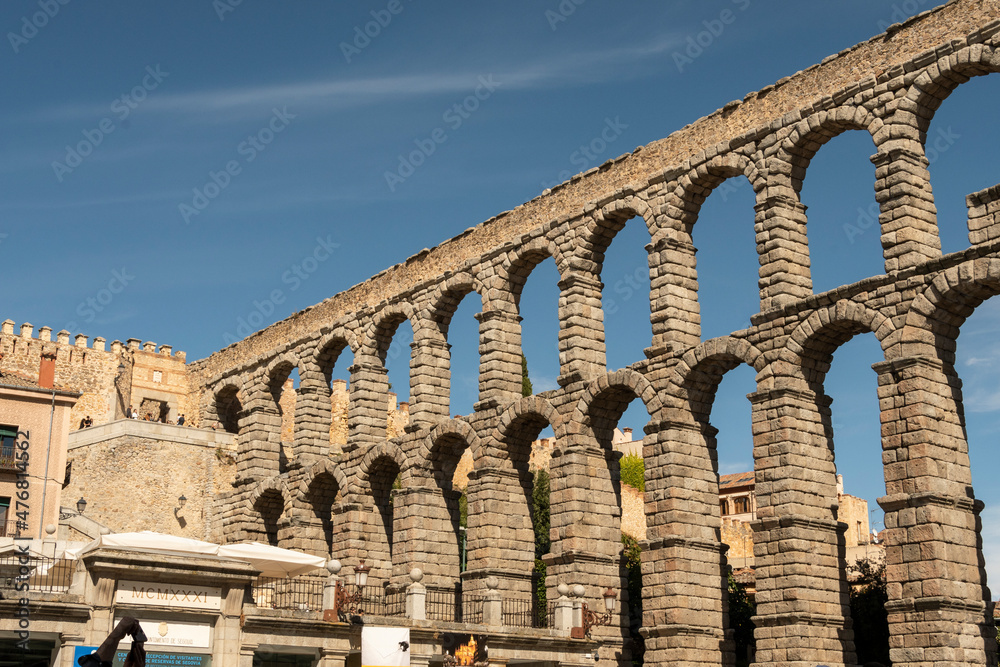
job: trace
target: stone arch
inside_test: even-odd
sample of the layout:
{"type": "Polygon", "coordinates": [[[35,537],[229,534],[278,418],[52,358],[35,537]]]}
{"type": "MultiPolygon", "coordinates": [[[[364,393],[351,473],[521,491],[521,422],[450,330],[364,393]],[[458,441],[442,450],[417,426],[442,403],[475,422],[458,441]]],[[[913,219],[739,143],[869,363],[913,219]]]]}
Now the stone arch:
{"type": "Polygon", "coordinates": [[[385,367],[389,350],[400,324],[409,320],[416,338],[421,330],[422,324],[413,305],[405,301],[399,301],[391,304],[379,311],[373,316],[371,324],[368,328],[362,348],[362,354],[385,367]]]}
{"type": "Polygon", "coordinates": [[[941,58],[934,64],[925,68],[914,80],[893,117],[894,125],[902,126],[894,129],[894,137],[901,136],[924,143],[927,131],[937,109],[957,87],[973,77],[1000,72],[1000,53],[983,44],[975,44],[959,50],[941,58]],[[912,128],[909,132],[904,128],[912,128]]]}
{"type": "Polygon", "coordinates": [[[282,499],[282,514],[288,516],[292,510],[292,496],[283,477],[279,476],[273,476],[257,483],[250,492],[246,499],[247,508],[251,511],[262,496],[269,492],[274,492],[280,495],[282,499]]]}
{"type": "Polygon", "coordinates": [[[304,542],[310,546],[313,552],[329,556],[334,551],[335,537],[334,515],[336,502],[350,493],[347,478],[338,466],[327,459],[321,459],[308,468],[299,483],[299,499],[306,512],[303,523],[299,526],[304,542]]]}
{"type": "Polygon", "coordinates": [[[404,488],[412,472],[403,453],[394,442],[383,441],[369,449],[362,458],[358,468],[358,499],[367,517],[362,529],[367,535],[367,556],[380,579],[387,580],[393,575],[394,564],[399,561],[397,543],[397,509],[393,489],[395,478],[399,477],[404,488]]]}
{"type": "Polygon", "coordinates": [[[542,237],[538,237],[508,252],[498,272],[499,290],[489,298],[490,310],[497,309],[517,312],[521,292],[529,275],[539,263],[552,256],[561,278],[567,271],[567,259],[556,243],[542,237]]]}
{"type": "Polygon", "coordinates": [[[240,423],[245,415],[246,398],[243,389],[243,383],[237,378],[228,378],[217,385],[212,394],[212,409],[208,412],[214,413],[214,417],[226,432],[238,435],[240,431],[240,423]]]}
{"type": "Polygon", "coordinates": [[[961,326],[980,304],[987,299],[1000,294],[1000,258],[978,258],[944,270],[913,300],[907,313],[899,338],[898,356],[905,357],[921,356],[939,359],[949,365],[954,364],[956,344],[961,326]]]}
{"type": "Polygon", "coordinates": [[[791,334],[780,357],[792,367],[782,371],[793,377],[797,377],[812,385],[815,391],[819,391],[837,349],[857,334],[867,332],[874,333],[885,353],[891,347],[896,331],[893,321],[877,311],[856,302],[842,299],[827,307],[812,312],[807,319],[800,323],[791,334]]]}
{"type": "Polygon", "coordinates": [[[449,277],[439,285],[430,298],[428,304],[425,317],[432,325],[436,325],[443,335],[447,338],[447,330],[453,316],[460,303],[465,297],[474,292],[480,295],[485,310],[485,287],[475,274],[468,272],[461,272],[449,277]]]}
{"type": "Polygon", "coordinates": [[[807,117],[793,126],[781,143],[777,155],[768,161],[770,185],[790,185],[797,198],[800,193],[809,165],[822,146],[842,133],[854,130],[868,132],[874,143],[876,134],[883,126],[883,122],[864,107],[844,106],[834,109],[820,111],[807,117]]]}
{"type": "Polygon", "coordinates": [[[725,374],[741,364],[747,364],[757,372],[758,388],[764,383],[768,365],[763,353],[746,340],[725,336],[708,340],[684,354],[671,374],[670,384],[673,388],[669,393],[672,405],[665,406],[666,409],[677,408],[700,424],[707,426],[716,391],[725,374]]]}
{"type": "Polygon", "coordinates": [[[324,474],[329,475],[334,479],[339,488],[341,493],[346,495],[353,492],[347,477],[338,465],[328,459],[322,459],[311,465],[305,472],[299,483],[298,488],[300,497],[305,497],[308,493],[310,488],[317,477],[324,474]]]}
{"type": "Polygon", "coordinates": [[[280,531],[283,525],[291,515],[292,509],[292,498],[282,477],[275,476],[259,482],[248,495],[246,503],[249,520],[246,532],[254,539],[262,538],[267,543],[273,546],[279,546],[281,539],[280,531]]]}
{"type": "Polygon", "coordinates": [[[512,452],[504,443],[519,446],[527,445],[530,449],[531,441],[523,442],[525,431],[541,430],[547,425],[552,427],[558,442],[564,435],[564,421],[549,401],[538,396],[531,396],[523,398],[509,406],[501,415],[492,435],[492,441],[497,446],[493,454],[512,461],[519,458],[511,454],[524,454],[523,461],[527,462],[527,452],[512,452]]]}
{"type": "Polygon", "coordinates": [[[589,221],[581,232],[582,240],[573,242],[580,247],[579,255],[573,259],[577,269],[600,275],[604,257],[614,238],[624,227],[628,220],[637,217],[642,218],[651,238],[656,237],[659,229],[656,215],[648,203],[638,196],[633,194],[618,199],[593,212],[590,217],[589,221]]]}
{"type": "Polygon", "coordinates": [[[633,398],[641,399],[652,421],[660,419],[663,407],[662,403],[654,387],[641,373],[631,369],[622,369],[603,376],[591,382],[586,388],[577,404],[572,417],[568,422],[568,429],[583,434],[589,428],[601,440],[601,436],[596,430],[607,430],[609,424],[612,430],[633,398]],[[605,413],[595,420],[594,408],[606,402],[610,404],[602,407],[601,412],[605,413]]]}
{"type": "MultiPolygon", "coordinates": [[[[667,223],[671,230],[685,232],[688,244],[693,227],[697,220],[701,207],[716,187],[730,178],[744,176],[750,183],[759,198],[766,185],[764,174],[750,157],[738,152],[729,152],[697,166],[681,177],[669,197],[667,223]]],[[[653,240],[654,245],[664,239],[665,231],[660,231],[653,240]]]]}
{"type": "Polygon", "coordinates": [[[460,443],[469,449],[474,461],[479,461],[484,454],[483,445],[475,430],[465,421],[461,419],[452,419],[434,426],[420,442],[419,448],[414,458],[421,466],[432,465],[431,471],[435,478],[440,478],[439,483],[445,482],[450,485],[450,478],[446,479],[440,475],[448,471],[442,471],[432,467],[435,459],[435,451],[444,445],[460,443]]]}
{"type": "Polygon", "coordinates": [[[401,475],[409,469],[408,459],[398,445],[392,441],[384,441],[374,446],[370,447],[361,459],[358,466],[357,477],[359,484],[370,485],[370,477],[378,460],[385,459],[393,462],[399,468],[401,475]]]}
{"type": "MultiPolygon", "coordinates": [[[[475,275],[469,272],[462,272],[449,277],[436,288],[418,315],[424,325],[415,333],[416,353],[419,364],[415,370],[413,403],[417,413],[411,408],[411,419],[416,423],[447,421],[450,412],[452,389],[452,370],[450,325],[455,314],[462,301],[469,295],[474,293],[479,297],[481,310],[485,309],[484,298],[485,288],[475,275]]],[[[477,349],[480,341],[477,335],[477,349]]]]}

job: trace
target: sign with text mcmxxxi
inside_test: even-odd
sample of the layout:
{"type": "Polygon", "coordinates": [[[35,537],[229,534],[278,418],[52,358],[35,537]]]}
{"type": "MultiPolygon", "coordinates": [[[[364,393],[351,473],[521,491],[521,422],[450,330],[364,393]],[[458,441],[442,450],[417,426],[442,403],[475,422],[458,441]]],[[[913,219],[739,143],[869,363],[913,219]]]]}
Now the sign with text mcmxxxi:
{"type": "Polygon", "coordinates": [[[119,580],[114,602],[121,604],[136,604],[174,608],[217,610],[221,609],[221,588],[165,583],[119,580]]]}

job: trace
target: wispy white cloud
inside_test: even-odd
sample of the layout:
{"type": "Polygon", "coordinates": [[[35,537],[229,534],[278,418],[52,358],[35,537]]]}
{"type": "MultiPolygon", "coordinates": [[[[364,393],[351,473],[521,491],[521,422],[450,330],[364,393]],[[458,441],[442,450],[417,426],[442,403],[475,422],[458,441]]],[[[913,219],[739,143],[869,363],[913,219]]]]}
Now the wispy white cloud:
{"type": "MultiPolygon", "coordinates": [[[[647,42],[601,50],[567,53],[552,57],[542,56],[511,68],[486,66],[462,71],[428,72],[395,76],[357,77],[326,77],[317,79],[181,92],[158,90],[142,103],[141,113],[173,114],[198,123],[215,123],[230,122],[244,114],[258,116],[262,108],[285,105],[297,111],[330,111],[387,101],[450,93],[463,94],[475,89],[481,76],[492,75],[504,90],[589,84],[622,79],[621,66],[650,60],[677,46],[681,41],[678,36],[664,35],[647,42]]],[[[94,119],[112,115],[109,101],[96,102],[72,102],[35,110],[17,119],[25,122],[42,123],[94,119]]],[[[643,72],[637,67],[631,74],[638,77],[643,72]]]]}

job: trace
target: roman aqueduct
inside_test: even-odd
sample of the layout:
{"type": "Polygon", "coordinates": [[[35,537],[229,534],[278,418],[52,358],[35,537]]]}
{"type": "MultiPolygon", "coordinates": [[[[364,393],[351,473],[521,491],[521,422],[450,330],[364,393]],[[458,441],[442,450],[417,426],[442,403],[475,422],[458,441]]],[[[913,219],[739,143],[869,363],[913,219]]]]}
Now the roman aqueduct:
{"type": "MultiPolygon", "coordinates": [[[[551,544],[549,580],[584,584],[595,605],[604,586],[622,590],[619,491],[611,434],[629,401],[640,400],[650,416],[645,431],[647,541],[643,544],[644,628],[648,664],[723,664],[730,660],[725,574],[710,415],[716,387],[727,372],[744,363],[756,371],[757,390],[751,398],[758,518],[756,524],[757,664],[854,665],[833,449],[825,375],[837,348],[858,333],[874,333],[885,357],[876,367],[882,426],[890,624],[895,665],[995,664],[994,635],[979,536],[981,503],[973,496],[954,346],[964,321],[984,300],[1000,293],[1000,187],[970,196],[968,249],[943,256],[924,142],[936,110],[968,78],[1000,72],[1000,5],[995,1],[955,0],[731,104],[664,139],[604,164],[193,365],[201,384],[201,420],[218,420],[238,433],[237,483],[221,509],[225,533],[333,555],[350,567],[362,558],[374,566],[372,579],[402,584],[412,566],[422,567],[427,585],[475,590],[492,574],[506,595],[530,596],[534,539],[530,517],[529,443],[548,425],[558,438],[551,469],[551,544]],[[885,273],[817,295],[811,287],[807,214],[799,196],[811,159],[829,139],[847,131],[870,133],[885,273]],[[701,336],[693,228],[706,198],[726,179],[746,179],[754,190],[761,309],[744,330],[706,341],[701,336]],[[633,217],[641,217],[649,231],[650,314],[654,334],[644,357],[623,370],[606,368],[602,308],[602,261],[617,232],[633,217]],[[559,269],[559,390],[521,397],[519,295],[532,268],[551,256],[559,269]],[[449,416],[449,323],[464,298],[481,300],[479,397],[473,415],[449,416]],[[386,439],[386,353],[403,321],[413,325],[410,424],[402,436],[386,439]],[[329,446],[331,368],[343,354],[351,357],[348,443],[338,452],[329,446]],[[466,448],[475,460],[469,488],[468,569],[459,574],[458,499],[449,475],[466,448]],[[280,387],[295,368],[300,378],[291,453],[281,447],[280,387]]],[[[625,627],[605,630],[608,642],[628,637],[625,627]]]]}

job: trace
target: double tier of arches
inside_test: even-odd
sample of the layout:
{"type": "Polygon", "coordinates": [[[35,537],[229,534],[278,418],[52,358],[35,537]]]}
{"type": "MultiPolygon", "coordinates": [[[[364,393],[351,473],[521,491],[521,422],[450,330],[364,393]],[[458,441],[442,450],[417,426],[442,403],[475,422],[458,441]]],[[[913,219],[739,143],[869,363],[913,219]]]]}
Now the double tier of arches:
{"type": "MultiPolygon", "coordinates": [[[[423,568],[429,585],[446,587],[463,578],[467,591],[496,575],[509,595],[530,596],[532,562],[530,444],[546,426],[553,428],[550,582],[584,583],[595,605],[601,587],[625,588],[620,555],[620,485],[611,434],[630,401],[641,400],[650,419],[644,428],[648,538],[643,550],[644,626],[648,659],[722,664],[732,659],[732,642],[726,631],[725,548],[721,544],[715,430],[710,421],[715,392],[726,373],[744,363],[756,372],[757,391],[751,396],[756,487],[757,661],[768,664],[854,664],[842,525],[838,520],[834,436],[824,381],[835,351],[857,334],[874,334],[884,354],[877,371],[885,474],[890,626],[897,664],[928,662],[902,650],[911,635],[934,636],[933,618],[947,618],[962,645],[935,646],[958,662],[984,664],[993,654],[976,500],[971,485],[960,386],[954,366],[955,343],[962,323],[982,301],[1000,292],[1000,259],[988,242],[942,258],[924,143],[932,115],[953,89],[972,76],[997,72],[1000,59],[989,44],[962,46],[895,85],[860,87],[705,152],[665,172],[586,204],[578,216],[551,222],[382,304],[343,316],[313,337],[289,342],[258,360],[207,381],[202,414],[238,433],[237,483],[225,515],[232,534],[333,555],[350,566],[365,558],[377,579],[402,586],[411,567],[423,568]],[[826,142],[846,131],[867,132],[872,138],[885,274],[820,295],[813,295],[806,212],[800,198],[810,161],[826,142]],[[760,311],[744,330],[702,341],[693,232],[702,205],[715,189],[730,178],[745,179],[754,191],[760,311]],[[604,257],[616,235],[634,217],[648,229],[651,337],[645,358],[620,371],[607,368],[602,307],[604,257]],[[559,389],[522,398],[520,295],[533,268],[550,257],[559,271],[559,389]],[[479,300],[479,397],[472,415],[450,417],[449,327],[458,305],[466,298],[479,300]],[[410,423],[403,435],[387,438],[385,417],[388,406],[387,352],[402,322],[411,324],[410,423]],[[346,354],[351,356],[347,443],[337,451],[329,445],[331,368],[346,354]],[[466,449],[474,460],[469,486],[468,570],[460,572],[458,498],[451,474],[466,449]],[[279,388],[295,368],[300,381],[292,446],[283,456],[279,388]]],[[[627,655],[625,621],[604,636],[627,655]]]]}

